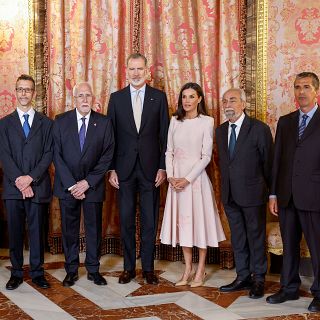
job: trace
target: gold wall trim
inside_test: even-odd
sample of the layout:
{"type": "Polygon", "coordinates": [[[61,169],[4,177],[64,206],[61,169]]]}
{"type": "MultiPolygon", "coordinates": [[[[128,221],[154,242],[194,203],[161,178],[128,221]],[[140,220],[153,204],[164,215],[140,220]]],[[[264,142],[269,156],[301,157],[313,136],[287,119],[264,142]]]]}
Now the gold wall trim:
{"type": "Polygon", "coordinates": [[[266,121],[267,107],[267,62],[268,28],[268,0],[257,0],[257,49],[256,80],[256,118],[257,118],[265,122],[266,121]]]}
{"type": "Polygon", "coordinates": [[[29,73],[34,79],[35,77],[35,63],[34,65],[35,57],[35,52],[34,23],[35,22],[34,15],[34,0],[28,0],[28,49],[29,69],[29,73]]]}

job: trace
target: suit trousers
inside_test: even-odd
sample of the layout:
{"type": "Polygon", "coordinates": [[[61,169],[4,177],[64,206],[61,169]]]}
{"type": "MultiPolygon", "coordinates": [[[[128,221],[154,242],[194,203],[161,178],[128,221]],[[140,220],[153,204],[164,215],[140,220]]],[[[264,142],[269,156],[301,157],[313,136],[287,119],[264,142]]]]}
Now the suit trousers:
{"type": "Polygon", "coordinates": [[[227,216],[231,232],[231,241],[234,253],[237,276],[239,280],[244,280],[252,275],[254,280],[259,281],[264,281],[265,275],[267,271],[267,259],[265,249],[266,227],[266,206],[264,205],[252,207],[241,207],[233,201],[231,201],[223,205],[227,216]]]}
{"type": "Polygon", "coordinates": [[[84,225],[85,229],[86,249],[85,267],[89,273],[94,273],[99,271],[100,261],[99,263],[102,232],[102,202],[88,202],[76,199],[64,200],[60,199],[63,247],[65,258],[65,269],[67,273],[74,272],[75,274],[78,270],[79,264],[79,236],[80,228],[81,208],[83,209],[84,225]]]}
{"type": "Polygon", "coordinates": [[[310,253],[314,276],[314,280],[311,289],[312,294],[320,299],[320,256],[319,252],[320,236],[320,212],[308,211],[300,210],[296,208],[292,200],[291,200],[287,208],[279,208],[279,218],[282,241],[283,241],[283,263],[280,282],[286,292],[298,292],[301,282],[299,274],[300,256],[300,243],[303,231],[310,253]]]}
{"type": "Polygon", "coordinates": [[[154,271],[154,248],[157,231],[159,208],[159,188],[155,188],[155,181],[149,181],[144,174],[139,159],[137,159],[134,169],[126,181],[119,181],[119,191],[118,195],[119,199],[120,225],[121,236],[124,253],[124,270],[130,271],[134,271],[136,266],[136,215],[137,195],[139,199],[140,216],[141,252],[141,262],[143,271],[154,271]]]}
{"type": "Polygon", "coordinates": [[[44,247],[43,218],[46,213],[47,204],[41,204],[32,202],[30,199],[22,200],[13,200],[5,200],[5,204],[7,212],[8,220],[9,242],[10,258],[12,266],[11,275],[18,277],[23,277],[23,247],[25,223],[27,219],[27,224],[29,236],[30,258],[30,272],[31,279],[44,274],[43,264],[44,262],[44,247]]]}

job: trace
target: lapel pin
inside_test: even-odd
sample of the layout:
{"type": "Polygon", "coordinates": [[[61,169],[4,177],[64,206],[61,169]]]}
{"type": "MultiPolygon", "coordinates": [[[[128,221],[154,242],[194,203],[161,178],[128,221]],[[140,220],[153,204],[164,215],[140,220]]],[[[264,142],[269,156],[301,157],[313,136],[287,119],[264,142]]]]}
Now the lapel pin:
{"type": "Polygon", "coordinates": [[[98,124],[95,123],[92,125],[96,126],[98,124]]]}
{"type": "Polygon", "coordinates": [[[151,101],[155,100],[153,99],[155,98],[150,98],[151,101]]]}

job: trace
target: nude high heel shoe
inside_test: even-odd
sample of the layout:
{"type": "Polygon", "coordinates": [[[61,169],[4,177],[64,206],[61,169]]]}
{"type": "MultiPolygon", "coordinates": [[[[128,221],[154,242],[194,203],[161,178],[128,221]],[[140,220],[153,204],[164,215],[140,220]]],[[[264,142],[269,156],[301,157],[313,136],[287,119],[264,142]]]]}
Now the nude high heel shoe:
{"type": "Polygon", "coordinates": [[[199,281],[192,280],[190,283],[190,287],[193,288],[203,286],[205,282],[205,279],[207,275],[208,274],[204,273],[202,279],[199,281]]]}
{"type": "Polygon", "coordinates": [[[195,274],[191,271],[189,276],[188,276],[187,280],[182,280],[182,279],[175,283],[175,286],[184,286],[188,284],[193,277],[194,275],[195,274]]]}

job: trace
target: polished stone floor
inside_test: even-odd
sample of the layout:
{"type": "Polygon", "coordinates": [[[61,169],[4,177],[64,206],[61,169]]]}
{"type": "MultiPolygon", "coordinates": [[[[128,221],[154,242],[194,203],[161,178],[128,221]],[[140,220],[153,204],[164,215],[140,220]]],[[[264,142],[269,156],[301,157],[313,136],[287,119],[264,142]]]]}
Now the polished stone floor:
{"type": "MultiPolygon", "coordinates": [[[[8,250],[0,250],[0,319],[12,320],[24,319],[52,320],[75,319],[142,319],[146,320],[165,319],[212,319],[216,320],[249,319],[320,319],[320,314],[308,313],[307,308],[312,299],[308,289],[312,281],[310,277],[303,277],[299,300],[287,302],[280,305],[271,305],[266,303],[265,298],[255,300],[248,298],[246,291],[234,293],[220,293],[217,288],[221,285],[231,282],[235,276],[235,270],[221,270],[218,265],[208,265],[205,286],[199,288],[181,287],[175,287],[174,283],[180,278],[183,267],[182,262],[156,261],[155,266],[156,271],[160,278],[160,282],[157,286],[145,284],[141,274],[141,269],[138,261],[138,273],[136,279],[125,285],[118,284],[118,277],[122,269],[122,258],[114,255],[106,255],[101,258],[101,272],[108,282],[107,286],[99,287],[86,279],[86,271],[82,266],[79,271],[80,278],[72,288],[66,288],[60,285],[65,275],[63,267],[63,256],[46,254],[45,261],[46,276],[52,287],[46,290],[37,288],[28,276],[26,267],[26,273],[23,284],[15,290],[11,291],[5,289],[5,285],[10,276],[8,250]]],[[[268,275],[266,283],[266,297],[279,289],[279,275],[268,275]]],[[[25,261],[28,262],[28,252],[25,252],[25,261]]],[[[85,255],[81,254],[81,262],[85,255]]]]}

